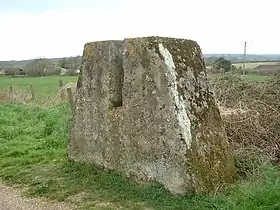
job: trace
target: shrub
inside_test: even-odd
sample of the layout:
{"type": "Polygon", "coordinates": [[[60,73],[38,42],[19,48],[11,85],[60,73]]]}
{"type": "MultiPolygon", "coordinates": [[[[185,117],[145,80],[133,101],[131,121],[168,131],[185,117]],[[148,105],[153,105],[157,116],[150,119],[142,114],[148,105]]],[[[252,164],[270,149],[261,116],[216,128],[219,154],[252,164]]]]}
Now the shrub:
{"type": "Polygon", "coordinates": [[[279,161],[280,157],[280,105],[280,80],[277,76],[273,79],[262,82],[247,81],[240,76],[228,73],[214,78],[211,82],[214,94],[221,108],[221,112],[225,125],[229,141],[235,151],[248,151],[248,148],[254,148],[263,154],[269,156],[272,161],[279,161]]]}

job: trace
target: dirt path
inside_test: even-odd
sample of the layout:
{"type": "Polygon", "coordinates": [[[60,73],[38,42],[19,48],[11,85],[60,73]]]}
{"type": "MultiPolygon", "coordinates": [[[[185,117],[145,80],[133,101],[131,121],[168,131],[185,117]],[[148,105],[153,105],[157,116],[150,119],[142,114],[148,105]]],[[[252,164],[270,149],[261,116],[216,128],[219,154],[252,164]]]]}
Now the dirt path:
{"type": "Polygon", "coordinates": [[[39,198],[29,198],[22,196],[20,190],[10,187],[7,186],[0,183],[0,209],[3,210],[70,210],[75,209],[74,206],[70,206],[69,204],[63,203],[51,203],[46,200],[47,199],[39,198]]]}

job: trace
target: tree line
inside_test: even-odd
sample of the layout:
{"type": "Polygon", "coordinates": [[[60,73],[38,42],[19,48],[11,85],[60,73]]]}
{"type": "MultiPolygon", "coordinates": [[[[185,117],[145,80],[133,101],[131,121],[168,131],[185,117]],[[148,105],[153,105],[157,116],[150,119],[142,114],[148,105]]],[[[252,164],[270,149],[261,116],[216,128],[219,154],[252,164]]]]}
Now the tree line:
{"type": "Polygon", "coordinates": [[[66,75],[77,75],[81,64],[81,56],[75,56],[77,57],[72,57],[57,59],[35,58],[37,59],[27,61],[26,60],[25,65],[18,66],[14,65],[10,66],[6,65],[6,66],[0,63],[0,70],[6,74],[7,75],[20,75],[39,76],[56,75],[60,75],[64,73],[66,75]]]}

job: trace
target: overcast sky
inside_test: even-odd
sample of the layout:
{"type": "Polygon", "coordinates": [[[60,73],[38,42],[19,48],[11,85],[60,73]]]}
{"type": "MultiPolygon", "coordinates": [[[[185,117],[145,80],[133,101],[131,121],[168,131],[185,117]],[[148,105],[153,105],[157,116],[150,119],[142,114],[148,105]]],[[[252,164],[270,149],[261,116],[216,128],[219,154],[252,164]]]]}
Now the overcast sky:
{"type": "Polygon", "coordinates": [[[126,37],[149,36],[153,35],[192,39],[198,42],[202,49],[203,53],[243,53],[243,41],[251,41],[248,45],[248,53],[264,54],[269,53],[280,53],[280,32],[279,27],[280,15],[279,11],[280,5],[280,0],[75,0],[0,0],[0,60],[10,60],[29,59],[39,57],[57,57],[81,55],[85,42],[112,39],[122,39],[126,37]]]}

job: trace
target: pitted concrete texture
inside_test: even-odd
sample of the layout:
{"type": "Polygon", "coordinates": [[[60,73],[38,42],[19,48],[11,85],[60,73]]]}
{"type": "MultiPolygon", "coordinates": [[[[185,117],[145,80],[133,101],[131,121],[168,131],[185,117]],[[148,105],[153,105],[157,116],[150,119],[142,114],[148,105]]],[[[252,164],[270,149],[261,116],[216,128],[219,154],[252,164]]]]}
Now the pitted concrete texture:
{"type": "Polygon", "coordinates": [[[76,161],[91,163],[126,174],[142,181],[155,181],[162,184],[173,193],[184,193],[190,191],[195,193],[214,191],[222,184],[234,182],[236,172],[232,155],[218,108],[212,95],[209,90],[205,66],[199,45],[194,41],[189,40],[159,37],[130,38],[122,41],[109,41],[86,43],[84,50],[81,71],[77,85],[77,92],[74,110],[73,122],[70,135],[69,150],[69,158],[76,161]]]}

